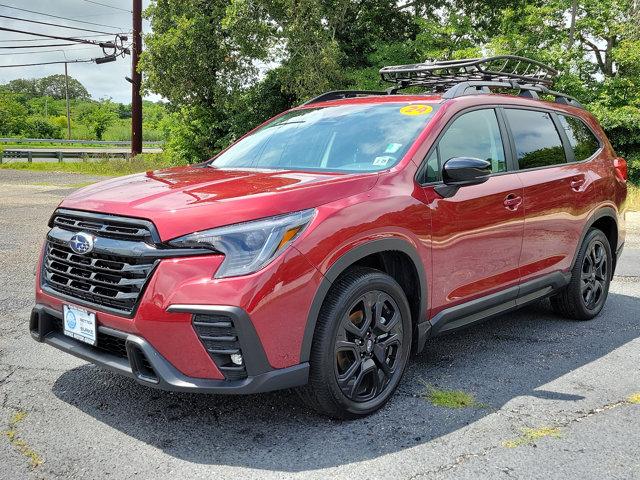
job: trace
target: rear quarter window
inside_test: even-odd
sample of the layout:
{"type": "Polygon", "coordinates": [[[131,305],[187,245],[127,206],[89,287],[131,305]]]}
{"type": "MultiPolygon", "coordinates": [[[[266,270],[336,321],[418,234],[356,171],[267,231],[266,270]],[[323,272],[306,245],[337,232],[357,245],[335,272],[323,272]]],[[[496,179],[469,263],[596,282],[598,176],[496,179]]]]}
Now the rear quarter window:
{"type": "Polygon", "coordinates": [[[581,120],[577,118],[563,115],[558,115],[559,119],[572,147],[576,161],[582,161],[587,159],[594,155],[600,148],[600,142],[587,125],[581,120]]]}

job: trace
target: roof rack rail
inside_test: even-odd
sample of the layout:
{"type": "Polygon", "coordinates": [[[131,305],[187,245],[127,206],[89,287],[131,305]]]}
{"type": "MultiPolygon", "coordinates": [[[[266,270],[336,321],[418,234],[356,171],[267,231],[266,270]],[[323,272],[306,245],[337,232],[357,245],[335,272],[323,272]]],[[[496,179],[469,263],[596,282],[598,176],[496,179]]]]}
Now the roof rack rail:
{"type": "Polygon", "coordinates": [[[508,82],[504,81],[467,81],[458,83],[447,90],[441,97],[447,99],[455,98],[460,96],[487,93],[491,93],[491,88],[510,89],[517,90],[519,96],[536,99],[540,98],[538,94],[553,96],[556,103],[566,104],[580,108],[584,108],[582,104],[575,98],[564,93],[551,90],[543,85],[537,85],[523,84],[512,80],[508,82]]]}
{"type": "Polygon", "coordinates": [[[398,88],[406,88],[412,86],[425,86],[432,87],[438,91],[442,91],[461,82],[470,81],[508,81],[512,80],[521,81],[532,84],[551,86],[554,78],[559,74],[556,70],[540,62],[523,57],[510,55],[502,55],[490,57],[454,60],[427,62],[419,64],[391,66],[382,68],[379,72],[384,81],[395,83],[398,88]]]}
{"type": "Polygon", "coordinates": [[[311,99],[301,105],[308,105],[316,103],[342,99],[349,98],[355,98],[361,96],[382,95],[386,95],[389,93],[386,91],[376,91],[354,90],[339,90],[333,91],[326,92],[316,97],[311,99]]]}

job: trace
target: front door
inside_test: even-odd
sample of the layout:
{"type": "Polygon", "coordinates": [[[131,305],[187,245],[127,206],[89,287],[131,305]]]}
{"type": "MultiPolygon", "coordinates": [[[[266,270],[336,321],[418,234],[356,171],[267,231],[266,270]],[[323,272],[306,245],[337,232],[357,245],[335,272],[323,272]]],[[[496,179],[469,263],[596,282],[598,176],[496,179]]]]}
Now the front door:
{"type": "Polygon", "coordinates": [[[463,113],[452,121],[430,152],[427,162],[427,183],[423,188],[431,211],[432,252],[431,317],[446,309],[510,287],[517,287],[520,279],[519,266],[523,235],[524,213],[522,206],[523,188],[517,173],[508,171],[507,153],[509,149],[504,129],[495,110],[491,108],[484,108],[463,113]],[[489,160],[492,165],[492,175],[484,184],[462,187],[451,197],[443,198],[434,191],[434,186],[439,180],[439,172],[445,161],[454,157],[471,157],[489,160]]]}

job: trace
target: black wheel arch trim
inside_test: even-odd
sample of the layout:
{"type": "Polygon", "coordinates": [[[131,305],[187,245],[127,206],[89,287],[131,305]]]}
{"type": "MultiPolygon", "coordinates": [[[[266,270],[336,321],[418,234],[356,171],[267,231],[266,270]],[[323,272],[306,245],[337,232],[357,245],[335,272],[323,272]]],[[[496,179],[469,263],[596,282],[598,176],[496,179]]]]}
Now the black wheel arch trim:
{"type": "Polygon", "coordinates": [[[361,259],[373,254],[391,251],[396,251],[404,253],[411,259],[419,279],[420,296],[419,313],[416,321],[418,333],[417,344],[418,350],[424,345],[430,326],[426,318],[427,306],[427,284],[426,275],[422,261],[415,247],[406,240],[398,238],[383,238],[369,241],[345,253],[332,264],[324,274],[324,278],[316,292],[308,314],[301,347],[300,362],[308,362],[310,355],[316,323],[320,310],[328,292],[334,281],[348,268],[361,259]]]}
{"type": "MultiPolygon", "coordinates": [[[[611,218],[614,222],[616,226],[618,240],[619,237],[618,214],[615,209],[609,206],[604,206],[599,208],[590,216],[583,229],[572,260],[569,270],[571,271],[575,265],[581,247],[591,227],[599,220],[605,217],[611,218]]],[[[613,276],[617,262],[617,254],[619,250],[618,245],[614,245],[611,249],[613,260],[612,276],[613,276]]],[[[606,236],[606,232],[604,232],[606,236]]]]}

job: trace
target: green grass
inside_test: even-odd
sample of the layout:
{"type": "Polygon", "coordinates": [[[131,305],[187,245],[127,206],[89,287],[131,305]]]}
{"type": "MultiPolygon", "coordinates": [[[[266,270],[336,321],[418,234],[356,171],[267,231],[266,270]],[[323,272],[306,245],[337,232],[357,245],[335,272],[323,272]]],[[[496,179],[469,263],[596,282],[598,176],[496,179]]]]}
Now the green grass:
{"type": "Polygon", "coordinates": [[[640,211],[640,186],[635,185],[631,183],[628,183],[627,205],[627,209],[633,211],[640,211]]]}
{"type": "Polygon", "coordinates": [[[525,445],[531,445],[535,444],[537,440],[547,437],[557,438],[561,436],[560,429],[553,427],[541,427],[539,428],[528,428],[522,429],[522,434],[518,437],[514,439],[503,442],[503,446],[507,448],[516,448],[525,445]]]}
{"type": "Polygon", "coordinates": [[[106,176],[118,176],[141,172],[166,168],[179,165],[163,154],[143,154],[129,160],[120,158],[58,163],[59,162],[16,162],[0,164],[0,169],[8,169],[75,173],[106,176]]]}
{"type": "Polygon", "coordinates": [[[479,403],[472,394],[459,390],[455,390],[437,389],[429,384],[423,383],[425,386],[425,391],[420,395],[424,398],[436,406],[453,409],[468,408],[486,408],[486,405],[479,403]]]}

